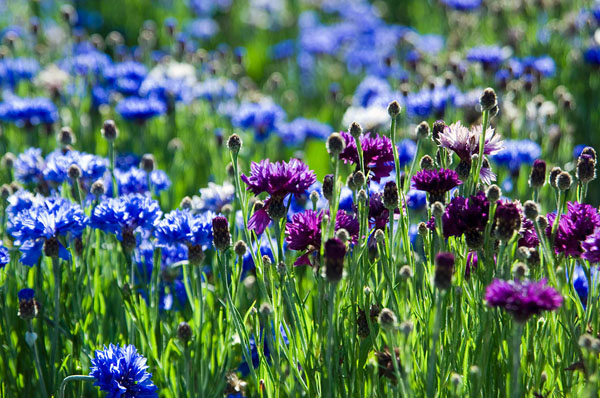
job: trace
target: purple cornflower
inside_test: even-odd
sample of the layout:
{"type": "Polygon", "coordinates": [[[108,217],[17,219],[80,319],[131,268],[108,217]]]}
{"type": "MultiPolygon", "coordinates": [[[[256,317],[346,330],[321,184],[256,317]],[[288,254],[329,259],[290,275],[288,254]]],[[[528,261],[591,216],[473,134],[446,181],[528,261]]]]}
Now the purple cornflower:
{"type": "Polygon", "coordinates": [[[91,366],[89,375],[96,379],[94,385],[100,388],[100,391],[107,392],[106,398],[123,398],[127,397],[136,398],[151,398],[158,397],[157,388],[153,383],[151,377],[153,375],[147,372],[148,367],[145,358],[137,352],[136,348],[132,345],[122,347],[111,345],[95,352],[95,357],[91,362],[91,366]]]}
{"type": "Polygon", "coordinates": [[[524,323],[534,315],[540,314],[544,310],[550,311],[558,309],[561,305],[563,300],[561,296],[554,288],[547,285],[544,279],[537,282],[531,281],[508,281],[495,279],[486,289],[485,299],[490,307],[501,307],[511,314],[517,322],[524,323]]]}
{"type": "MultiPolygon", "coordinates": [[[[586,240],[589,236],[593,234],[596,228],[600,227],[600,215],[597,209],[590,205],[576,202],[567,202],[567,213],[562,215],[558,222],[558,227],[554,243],[554,249],[556,253],[562,253],[567,256],[578,257],[583,253],[582,242],[586,240]]],[[[547,215],[548,225],[546,231],[546,235],[551,239],[552,233],[552,227],[557,214],[552,213],[547,215]]]]}
{"type": "Polygon", "coordinates": [[[369,222],[370,226],[376,229],[380,229],[384,230],[386,226],[389,221],[389,210],[385,206],[383,202],[383,194],[379,192],[375,192],[370,195],[369,202],[369,222]]]}
{"type": "Polygon", "coordinates": [[[581,257],[587,260],[591,263],[600,263],[600,229],[596,229],[593,234],[589,236],[582,244],[583,249],[585,250],[581,257]]]}
{"type": "Polygon", "coordinates": [[[499,201],[498,200],[495,214],[493,230],[497,238],[507,241],[510,240],[515,232],[520,230],[522,220],[521,207],[519,202],[499,201]]]}
{"type": "MultiPolygon", "coordinates": [[[[361,145],[363,152],[363,156],[365,171],[369,173],[369,177],[374,181],[378,182],[383,178],[387,177],[394,168],[394,164],[393,149],[391,140],[387,137],[376,134],[364,134],[360,139],[361,145]]],[[[359,157],[355,140],[348,132],[340,132],[345,141],[346,146],[339,156],[345,163],[351,163],[359,167],[359,157]]]]}
{"type": "MultiPolygon", "coordinates": [[[[439,136],[441,146],[454,152],[462,160],[460,161],[471,166],[472,160],[472,156],[479,153],[479,142],[482,132],[482,126],[478,125],[470,129],[464,126],[459,121],[449,126],[446,126],[443,131],[439,136]]],[[[499,135],[495,135],[493,128],[489,127],[486,131],[486,139],[484,145],[484,155],[493,155],[499,152],[503,149],[503,144],[499,135]]],[[[494,175],[489,167],[482,167],[480,174],[481,181],[485,184],[489,184],[496,179],[494,175]]]]}
{"type": "MultiPolygon", "coordinates": [[[[308,251],[295,261],[294,265],[311,265],[309,256],[320,248],[322,239],[321,226],[323,215],[322,211],[317,212],[312,210],[307,210],[293,215],[291,221],[286,224],[286,241],[289,249],[299,251],[308,251]]],[[[335,226],[336,231],[343,228],[347,230],[351,238],[352,243],[356,243],[358,237],[359,229],[358,221],[354,215],[351,215],[340,209],[337,214],[335,226]]]]}
{"type": "Polygon", "coordinates": [[[527,219],[523,219],[520,232],[521,237],[518,242],[518,247],[535,248],[539,246],[540,242],[536,232],[535,227],[533,221],[527,219]]]}
{"type": "Polygon", "coordinates": [[[488,220],[489,212],[489,203],[484,192],[480,191],[478,193],[467,198],[458,196],[452,199],[448,205],[442,218],[443,233],[446,238],[453,236],[460,236],[466,233],[476,232],[484,230],[488,220]]]}
{"type": "Polygon", "coordinates": [[[440,168],[439,170],[421,170],[412,177],[412,182],[415,189],[425,191],[429,194],[429,202],[433,203],[437,201],[444,202],[445,193],[463,183],[459,179],[458,174],[453,170],[440,168]]]}
{"type": "Polygon", "coordinates": [[[248,228],[255,231],[258,235],[262,233],[273,219],[279,219],[285,216],[287,210],[284,203],[284,199],[290,194],[297,195],[302,195],[316,180],[316,176],[314,172],[310,170],[307,165],[297,159],[292,159],[287,163],[282,161],[273,163],[266,159],[259,163],[253,162],[251,165],[251,172],[249,177],[243,174],[241,178],[248,186],[248,190],[252,191],[255,195],[265,192],[270,195],[266,200],[263,208],[255,212],[249,220],[248,228]]]}
{"type": "Polygon", "coordinates": [[[59,257],[65,260],[70,260],[70,254],[65,245],[73,239],[80,236],[88,223],[88,219],[78,205],[62,198],[48,198],[38,205],[21,211],[9,221],[8,231],[15,238],[15,242],[22,254],[20,261],[25,265],[33,266],[43,254],[54,258],[59,257]]]}

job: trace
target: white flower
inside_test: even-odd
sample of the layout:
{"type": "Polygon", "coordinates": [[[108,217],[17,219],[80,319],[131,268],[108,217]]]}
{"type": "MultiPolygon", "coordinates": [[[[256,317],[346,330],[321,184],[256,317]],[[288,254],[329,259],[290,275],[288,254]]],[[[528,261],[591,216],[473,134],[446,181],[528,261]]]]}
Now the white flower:
{"type": "Polygon", "coordinates": [[[62,89],[69,81],[70,77],[68,73],[64,71],[54,64],[48,66],[38,74],[34,81],[36,86],[45,88],[50,91],[56,91],[62,89]]]}
{"type": "Polygon", "coordinates": [[[378,105],[373,105],[365,108],[353,106],[349,107],[344,114],[342,120],[342,126],[348,126],[353,122],[358,122],[362,127],[364,131],[374,130],[381,126],[390,124],[391,120],[386,107],[378,105]]]}

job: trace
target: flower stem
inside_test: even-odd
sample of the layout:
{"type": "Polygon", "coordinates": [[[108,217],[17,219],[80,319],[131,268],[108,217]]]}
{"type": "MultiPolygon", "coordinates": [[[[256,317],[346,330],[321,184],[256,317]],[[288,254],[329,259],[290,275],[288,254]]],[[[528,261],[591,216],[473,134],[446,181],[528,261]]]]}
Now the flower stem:
{"type": "Polygon", "coordinates": [[[482,131],[480,137],[479,146],[479,150],[477,162],[473,177],[473,184],[471,194],[472,194],[476,191],[483,162],[484,151],[485,145],[485,137],[487,129],[489,122],[489,110],[484,110],[483,113],[483,118],[482,131]]]}
{"type": "Polygon", "coordinates": [[[441,328],[442,314],[442,301],[443,295],[438,291],[435,298],[436,300],[436,308],[433,333],[430,351],[428,354],[427,377],[427,398],[434,398],[437,383],[435,382],[437,357],[437,345],[441,328]]]}
{"type": "Polygon", "coordinates": [[[87,375],[70,375],[72,376],[67,376],[61,383],[60,387],[59,398],[64,398],[64,394],[67,382],[78,381],[90,381],[90,382],[95,380],[95,377],[87,375]]]}
{"type": "MultiPolygon", "coordinates": [[[[40,360],[36,342],[34,341],[31,347],[33,351],[35,364],[38,375],[40,388],[44,398],[48,396],[46,387],[43,374],[40,360]]],[[[30,333],[34,333],[32,321],[30,319],[29,324],[30,333]]]]}
{"type": "Polygon", "coordinates": [[[512,368],[510,388],[510,398],[519,398],[520,388],[519,378],[520,362],[520,347],[523,328],[523,324],[519,322],[515,322],[514,328],[513,339],[511,348],[512,362],[512,368]]]}
{"type": "MultiPolygon", "coordinates": [[[[52,257],[52,265],[54,277],[54,327],[52,331],[51,350],[51,365],[54,369],[59,349],[58,344],[59,322],[60,318],[60,287],[61,281],[60,274],[59,261],[58,257],[52,257]]],[[[53,372],[53,375],[58,375],[58,372],[53,372]]],[[[54,380],[54,377],[51,379],[54,380]]]]}

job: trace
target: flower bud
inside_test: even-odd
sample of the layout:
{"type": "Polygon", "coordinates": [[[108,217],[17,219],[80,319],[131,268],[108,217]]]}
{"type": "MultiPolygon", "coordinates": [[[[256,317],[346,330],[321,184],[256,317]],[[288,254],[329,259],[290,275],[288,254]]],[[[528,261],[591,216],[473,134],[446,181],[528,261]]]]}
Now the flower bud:
{"type": "Polygon", "coordinates": [[[541,188],[545,184],[546,174],[546,161],[539,159],[534,161],[529,178],[529,184],[531,188],[537,189],[541,188]]]}
{"type": "Polygon", "coordinates": [[[150,173],[155,170],[155,164],[156,164],[154,156],[151,154],[144,154],[141,159],[140,164],[140,168],[148,173],[150,173]]]}
{"type": "Polygon", "coordinates": [[[383,197],[383,201],[384,205],[387,209],[392,211],[398,208],[399,195],[398,191],[398,187],[394,181],[390,181],[385,184],[384,188],[383,197]]]}
{"type": "Polygon", "coordinates": [[[329,174],[324,177],[324,178],[322,186],[322,192],[324,197],[329,201],[331,201],[333,196],[333,191],[334,185],[333,174],[329,174]]]}
{"type": "Polygon", "coordinates": [[[517,279],[521,279],[525,277],[528,273],[529,271],[527,265],[521,262],[518,262],[513,266],[512,271],[513,277],[517,279]]]}
{"type": "Polygon", "coordinates": [[[390,117],[394,118],[398,116],[400,114],[401,110],[400,104],[396,101],[394,99],[388,106],[387,110],[390,117]]]}
{"type": "Polygon", "coordinates": [[[491,202],[489,203],[494,203],[498,201],[502,194],[501,188],[496,185],[497,184],[493,184],[488,187],[486,194],[487,199],[491,202]]]}
{"type": "Polygon", "coordinates": [[[345,141],[342,136],[338,133],[332,133],[328,138],[326,142],[326,147],[329,154],[335,157],[339,156],[340,153],[344,151],[345,147],[345,141]]]}
{"type": "Polygon", "coordinates": [[[221,216],[213,217],[212,223],[213,237],[213,241],[214,245],[217,250],[223,251],[227,249],[231,244],[231,235],[229,230],[229,226],[227,218],[221,216]]]}
{"type": "Polygon", "coordinates": [[[441,202],[437,201],[431,207],[431,211],[433,216],[439,219],[440,218],[442,217],[445,211],[445,207],[444,206],[441,202]]]}
{"type": "Polygon", "coordinates": [[[426,121],[422,121],[416,128],[416,135],[418,139],[426,139],[429,135],[430,131],[430,127],[426,121]]]}
{"type": "Polygon", "coordinates": [[[429,230],[427,227],[427,224],[424,222],[420,222],[418,225],[418,234],[422,236],[426,236],[428,234],[429,230]]]}
{"type": "Polygon", "coordinates": [[[97,199],[104,195],[106,191],[105,185],[103,181],[101,180],[96,180],[92,185],[90,189],[90,191],[96,198],[97,199]]]}
{"type": "Polygon", "coordinates": [[[325,263],[326,267],[325,271],[326,277],[329,282],[337,282],[342,280],[344,259],[346,252],[346,245],[340,240],[336,238],[330,238],[325,244],[325,263]]]}
{"type": "Polygon", "coordinates": [[[375,241],[380,244],[384,242],[385,238],[385,234],[382,229],[377,229],[374,234],[375,241]]]}
{"type": "Polygon", "coordinates": [[[549,180],[550,184],[553,188],[558,188],[557,185],[557,181],[556,181],[559,174],[562,173],[562,169],[559,167],[554,167],[550,172],[549,176],[549,180]]]}
{"type": "Polygon", "coordinates": [[[235,155],[237,155],[242,146],[242,140],[239,135],[235,134],[233,134],[228,138],[227,142],[227,146],[230,151],[235,155]]]}
{"type": "Polygon", "coordinates": [[[405,265],[401,267],[399,272],[401,277],[404,279],[408,279],[412,277],[413,276],[413,272],[411,267],[409,265],[405,265]]]}
{"type": "Polygon", "coordinates": [[[541,230],[545,230],[547,228],[548,224],[547,218],[545,216],[541,215],[540,215],[536,217],[536,222],[541,230]]]}
{"type": "Polygon", "coordinates": [[[81,178],[82,172],[81,168],[77,165],[75,164],[71,164],[73,165],[70,165],[67,171],[67,174],[69,178],[73,180],[77,180],[81,178]]]}
{"type": "Polygon", "coordinates": [[[430,157],[432,156],[426,155],[425,155],[421,158],[420,163],[420,168],[423,170],[430,170],[434,169],[435,166],[433,158],[430,157]]]}
{"type": "Polygon", "coordinates": [[[314,207],[315,206],[316,206],[319,200],[319,193],[316,191],[312,191],[309,196],[310,199],[314,207]]]}
{"type": "Polygon", "coordinates": [[[7,184],[2,184],[4,185],[0,186],[0,198],[3,200],[7,200],[10,195],[12,194],[12,190],[11,186],[7,184]]]}
{"type": "Polygon", "coordinates": [[[259,312],[262,317],[267,318],[271,316],[273,314],[274,310],[272,306],[269,303],[265,302],[260,305],[259,312]]]}
{"type": "Polygon", "coordinates": [[[436,255],[435,262],[435,266],[434,283],[437,288],[441,290],[447,290],[451,285],[452,278],[454,271],[454,266],[455,262],[454,255],[448,252],[441,252],[436,255]]]}
{"type": "Polygon", "coordinates": [[[563,170],[556,178],[556,184],[557,188],[561,191],[565,191],[569,189],[571,187],[572,183],[572,179],[571,175],[567,172],[563,170]]]}
{"type": "Polygon", "coordinates": [[[57,135],[57,140],[59,144],[63,147],[66,147],[75,143],[75,137],[71,128],[66,126],[61,128],[57,135]]]}
{"type": "Polygon", "coordinates": [[[538,204],[531,200],[529,200],[524,203],[524,214],[526,218],[532,221],[536,221],[535,220],[539,214],[539,208],[538,204]]]}
{"type": "Polygon", "coordinates": [[[344,228],[340,228],[342,229],[337,230],[335,234],[337,239],[338,239],[344,243],[348,242],[350,239],[350,235],[348,231],[344,228]]]}
{"type": "Polygon", "coordinates": [[[397,318],[393,311],[387,308],[383,308],[379,314],[378,321],[382,328],[387,331],[391,331],[395,329],[397,325],[397,318]]]}
{"type": "Polygon", "coordinates": [[[21,289],[18,293],[19,304],[18,311],[18,316],[22,319],[28,321],[37,317],[38,316],[40,307],[39,304],[35,298],[35,291],[32,289],[27,288],[21,289]]]}
{"type": "Polygon", "coordinates": [[[12,169],[16,160],[16,158],[14,154],[10,152],[7,152],[2,158],[2,166],[7,169],[12,169]]]}
{"type": "Polygon", "coordinates": [[[361,203],[368,204],[369,199],[367,194],[365,190],[364,189],[360,189],[357,196],[359,202],[361,203]]]}
{"type": "Polygon", "coordinates": [[[583,184],[588,183],[596,178],[596,169],[595,171],[596,162],[595,158],[591,155],[585,154],[581,154],[578,159],[576,170],[576,176],[583,184]]]}
{"type": "Polygon", "coordinates": [[[248,247],[244,241],[242,240],[238,240],[234,245],[234,251],[238,257],[243,257],[246,253],[248,249],[248,247]]]}
{"type": "Polygon", "coordinates": [[[178,325],[177,332],[177,337],[184,343],[186,343],[190,341],[192,337],[192,330],[188,323],[184,321],[183,321],[178,325]]]}
{"type": "Polygon", "coordinates": [[[113,141],[118,137],[119,131],[114,121],[112,120],[106,120],[103,125],[101,132],[104,138],[109,141],[113,141]]]}
{"type": "Polygon", "coordinates": [[[360,188],[365,184],[366,180],[365,176],[360,170],[353,173],[352,176],[353,183],[356,189],[360,188]]]}
{"type": "Polygon", "coordinates": [[[432,133],[432,138],[434,142],[438,145],[440,145],[440,141],[439,140],[440,134],[442,134],[444,130],[447,126],[443,120],[438,120],[433,124],[432,133]]]}
{"type": "Polygon", "coordinates": [[[352,122],[352,123],[349,128],[349,132],[351,136],[355,138],[359,138],[361,135],[363,131],[361,125],[356,122],[352,122]]]}
{"type": "Polygon", "coordinates": [[[193,202],[191,198],[189,196],[185,196],[181,201],[179,207],[183,210],[191,210],[193,206],[193,202]]]}
{"type": "Polygon", "coordinates": [[[481,104],[482,111],[488,111],[497,106],[497,97],[495,91],[491,88],[486,88],[483,92],[480,98],[480,106],[481,104]]]}
{"type": "Polygon", "coordinates": [[[412,321],[408,320],[404,321],[399,325],[399,330],[406,336],[407,336],[412,332],[414,328],[414,324],[412,321]]]}

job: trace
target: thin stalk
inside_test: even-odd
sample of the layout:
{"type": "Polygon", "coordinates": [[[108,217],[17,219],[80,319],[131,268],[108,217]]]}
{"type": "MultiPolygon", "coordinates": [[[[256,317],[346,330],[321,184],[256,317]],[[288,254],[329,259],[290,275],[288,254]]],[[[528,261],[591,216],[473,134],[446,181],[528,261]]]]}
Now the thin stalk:
{"type": "Polygon", "coordinates": [[[475,167],[473,178],[473,184],[471,192],[472,195],[477,188],[477,185],[479,181],[480,172],[482,167],[485,143],[485,137],[487,129],[489,122],[489,110],[485,110],[483,113],[483,117],[482,132],[480,136],[479,145],[479,150],[476,168],[475,167]]]}
{"type": "MultiPolygon", "coordinates": [[[[38,375],[40,387],[43,397],[48,397],[47,391],[45,383],[38,351],[36,342],[35,341],[31,344],[32,352],[33,350],[35,364],[38,375]]],[[[34,334],[34,331],[32,322],[30,319],[29,324],[30,333],[34,334]]]]}
{"type": "Polygon", "coordinates": [[[329,326],[328,327],[327,352],[327,376],[326,391],[327,393],[323,396],[333,397],[333,386],[334,380],[332,376],[333,370],[333,364],[334,360],[333,355],[333,348],[335,336],[335,325],[333,319],[334,308],[335,302],[335,296],[337,284],[336,282],[332,282],[330,286],[329,298],[328,315],[329,326]]]}
{"type": "Polygon", "coordinates": [[[437,384],[435,380],[436,376],[437,350],[437,345],[441,329],[442,313],[442,301],[443,295],[439,291],[435,294],[436,304],[436,309],[432,339],[430,351],[428,356],[427,375],[427,398],[434,398],[436,393],[435,388],[437,384]]]}
{"type": "MultiPolygon", "coordinates": [[[[51,366],[54,368],[59,350],[58,345],[59,323],[60,317],[60,287],[61,281],[60,274],[59,261],[58,257],[52,257],[52,265],[54,277],[54,327],[52,331],[51,350],[51,366]]],[[[58,375],[58,373],[53,372],[53,375],[58,375]]],[[[54,380],[54,377],[51,379],[54,380]]],[[[55,385],[54,383],[51,384],[55,385]]]]}
{"type": "Polygon", "coordinates": [[[67,376],[61,383],[59,393],[59,398],[64,398],[64,393],[66,388],[66,384],[69,382],[78,381],[87,381],[92,382],[96,380],[95,377],[87,375],[70,375],[72,376],[67,376]]]}
{"type": "Polygon", "coordinates": [[[519,378],[520,362],[520,349],[521,339],[523,328],[523,324],[515,321],[514,329],[513,338],[511,346],[512,366],[510,389],[510,398],[520,398],[520,382],[519,378]]]}

